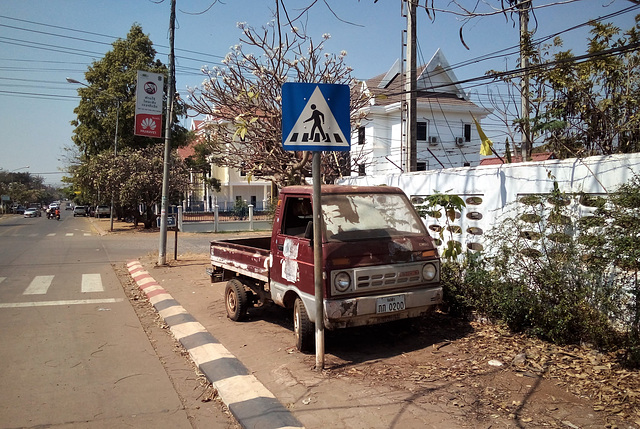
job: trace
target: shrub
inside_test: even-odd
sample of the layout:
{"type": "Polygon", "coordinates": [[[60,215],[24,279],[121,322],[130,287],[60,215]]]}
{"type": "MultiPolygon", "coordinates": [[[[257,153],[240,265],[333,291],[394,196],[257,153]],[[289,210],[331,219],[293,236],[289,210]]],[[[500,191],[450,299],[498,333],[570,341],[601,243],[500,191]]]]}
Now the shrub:
{"type": "Polygon", "coordinates": [[[556,185],[549,196],[536,195],[509,208],[508,213],[486,236],[485,252],[454,258],[448,257],[442,268],[442,280],[446,307],[452,314],[465,315],[475,312],[504,323],[514,331],[525,332],[559,344],[587,342],[604,349],[619,347],[624,350],[628,366],[640,366],[640,286],[638,280],[640,265],[640,178],[636,177],[605,198],[580,196],[580,201],[589,203],[595,210],[592,216],[575,221],[570,205],[571,197],[561,193],[556,185]]]}

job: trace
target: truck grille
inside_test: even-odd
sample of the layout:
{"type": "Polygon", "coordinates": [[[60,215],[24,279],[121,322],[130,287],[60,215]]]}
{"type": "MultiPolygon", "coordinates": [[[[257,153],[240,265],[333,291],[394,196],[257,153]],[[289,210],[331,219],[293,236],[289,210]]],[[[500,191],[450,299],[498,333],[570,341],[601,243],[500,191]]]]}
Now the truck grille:
{"type": "Polygon", "coordinates": [[[368,288],[385,287],[400,285],[406,285],[417,284],[421,278],[418,270],[412,270],[410,275],[404,275],[394,270],[389,270],[389,271],[378,273],[357,273],[356,284],[356,289],[368,288]]]}

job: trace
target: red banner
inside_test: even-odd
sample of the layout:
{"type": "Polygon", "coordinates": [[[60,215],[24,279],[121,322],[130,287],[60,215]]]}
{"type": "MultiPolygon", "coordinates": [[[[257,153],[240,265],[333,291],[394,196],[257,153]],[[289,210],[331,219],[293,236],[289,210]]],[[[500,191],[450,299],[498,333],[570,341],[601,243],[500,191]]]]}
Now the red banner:
{"type": "Polygon", "coordinates": [[[137,114],[135,118],[135,135],[150,137],[161,138],[162,136],[162,115],[141,114],[137,114]]]}

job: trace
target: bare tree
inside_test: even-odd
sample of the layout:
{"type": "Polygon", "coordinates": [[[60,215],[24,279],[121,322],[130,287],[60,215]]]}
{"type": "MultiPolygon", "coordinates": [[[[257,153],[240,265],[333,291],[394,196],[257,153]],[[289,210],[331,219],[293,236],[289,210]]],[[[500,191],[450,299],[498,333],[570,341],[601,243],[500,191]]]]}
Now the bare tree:
{"type": "MultiPolygon", "coordinates": [[[[237,27],[243,32],[239,42],[223,60],[223,67],[202,68],[206,78],[201,87],[190,88],[188,106],[209,119],[204,143],[209,147],[210,158],[215,164],[242,170],[250,177],[258,177],[271,180],[279,186],[303,183],[310,171],[309,152],[284,152],[282,145],[281,117],[282,85],[287,82],[329,83],[346,84],[351,87],[351,121],[354,128],[362,118],[356,113],[369,102],[369,98],[362,90],[362,84],[351,77],[352,69],[345,64],[346,51],[338,54],[325,53],[324,45],[331,35],[325,34],[321,42],[316,43],[300,29],[293,26],[288,15],[283,26],[280,21],[279,2],[276,1],[275,19],[267,25],[257,29],[240,22],[237,27]],[[283,33],[283,29],[288,27],[291,33],[283,33]]],[[[322,162],[322,175],[324,183],[329,183],[344,174],[348,174],[357,163],[362,163],[361,159],[350,159],[347,153],[324,152],[322,162]]]]}

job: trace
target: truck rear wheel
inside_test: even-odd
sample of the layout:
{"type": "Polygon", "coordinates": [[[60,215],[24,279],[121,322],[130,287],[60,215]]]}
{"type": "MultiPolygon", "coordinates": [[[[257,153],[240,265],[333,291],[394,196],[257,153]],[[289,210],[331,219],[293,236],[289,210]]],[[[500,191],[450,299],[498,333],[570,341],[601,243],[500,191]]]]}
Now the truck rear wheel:
{"type": "Polygon", "coordinates": [[[294,305],[294,331],[297,349],[302,352],[311,352],[314,348],[314,323],[311,322],[309,318],[304,304],[300,298],[296,298],[294,305]]]}
{"type": "Polygon", "coordinates": [[[234,321],[241,321],[246,315],[248,307],[248,298],[247,293],[242,283],[238,279],[233,279],[227,282],[225,290],[225,305],[228,317],[234,321]]]}

